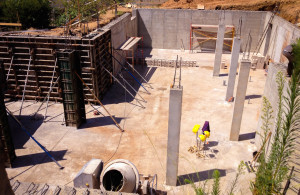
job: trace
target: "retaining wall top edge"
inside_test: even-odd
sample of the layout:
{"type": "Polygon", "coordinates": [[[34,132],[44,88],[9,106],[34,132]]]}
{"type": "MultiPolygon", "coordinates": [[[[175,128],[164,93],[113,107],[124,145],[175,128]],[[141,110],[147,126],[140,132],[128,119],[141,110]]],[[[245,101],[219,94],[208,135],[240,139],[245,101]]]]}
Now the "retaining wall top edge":
{"type": "Polygon", "coordinates": [[[190,9],[166,9],[150,8],[136,8],[135,10],[139,11],[140,10],[150,10],[157,11],[155,10],[170,11],[178,11],[182,10],[187,11],[193,11],[210,12],[220,12],[225,11],[225,13],[228,12],[238,12],[253,13],[251,12],[255,13],[259,13],[257,12],[263,13],[267,13],[271,11],[259,11],[243,10],[206,10],[190,9]]]}

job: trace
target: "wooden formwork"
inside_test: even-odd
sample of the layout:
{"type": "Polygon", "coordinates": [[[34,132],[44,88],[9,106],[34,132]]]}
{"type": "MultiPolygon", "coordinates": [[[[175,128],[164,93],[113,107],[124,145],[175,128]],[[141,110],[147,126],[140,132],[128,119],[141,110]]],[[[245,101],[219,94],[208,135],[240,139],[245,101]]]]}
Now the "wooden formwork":
{"type": "Polygon", "coordinates": [[[3,70],[4,68],[3,63],[4,62],[0,61],[0,148],[3,148],[3,152],[0,152],[0,158],[3,159],[5,168],[6,167],[10,167],[12,166],[12,162],[16,157],[14,145],[12,140],[11,131],[9,124],[8,119],[6,112],[6,108],[5,106],[3,92],[4,92],[6,88],[5,79],[4,80],[5,75],[3,70]]]}
{"type": "Polygon", "coordinates": [[[60,74],[60,85],[61,83],[63,101],[64,109],[65,120],[66,126],[74,126],[78,128],[82,123],[86,122],[85,105],[84,106],[83,84],[76,74],[81,75],[81,71],[79,61],[79,52],[70,50],[66,50],[58,53],[58,63],[60,74]]]}
{"type": "MultiPolygon", "coordinates": [[[[79,51],[80,55],[80,61],[82,76],[83,79],[100,100],[111,84],[111,79],[109,74],[100,67],[105,66],[108,70],[112,71],[112,60],[110,55],[111,51],[111,30],[105,29],[90,34],[83,38],[75,37],[50,37],[18,35],[9,34],[0,36],[0,57],[4,62],[4,66],[7,79],[7,90],[4,97],[21,99],[25,88],[25,99],[40,100],[46,96],[50,88],[51,80],[55,81],[60,74],[57,64],[57,53],[67,49],[79,51]],[[109,63],[104,63],[104,59],[109,63]],[[27,79],[26,88],[24,87],[27,79]],[[55,73],[53,78],[53,70],[55,73]]],[[[51,93],[50,100],[57,101],[62,101],[62,97],[61,93],[60,84],[57,84],[51,93]]],[[[87,89],[83,89],[86,96],[86,101],[96,102],[94,97],[87,89]]]]}

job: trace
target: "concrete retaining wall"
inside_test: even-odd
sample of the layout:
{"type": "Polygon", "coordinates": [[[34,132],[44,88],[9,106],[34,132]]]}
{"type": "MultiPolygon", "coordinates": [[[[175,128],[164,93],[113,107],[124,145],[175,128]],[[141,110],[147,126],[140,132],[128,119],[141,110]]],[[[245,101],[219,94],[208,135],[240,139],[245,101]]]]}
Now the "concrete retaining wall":
{"type": "MultiPolygon", "coordinates": [[[[168,49],[180,49],[181,45],[181,38],[185,49],[189,49],[190,45],[190,24],[218,25],[219,19],[219,15],[224,11],[216,10],[192,10],[170,9],[137,9],[132,13],[138,17],[138,36],[143,36],[145,47],[151,48],[168,49]]],[[[225,25],[233,25],[237,28],[240,18],[242,18],[243,25],[242,30],[242,43],[241,48],[244,49],[250,30],[251,30],[252,39],[252,49],[253,51],[263,31],[267,12],[241,11],[226,10],[225,13],[225,25]]]]}
{"type": "MultiPolygon", "coordinates": [[[[113,21],[103,27],[103,29],[109,29],[111,30],[112,48],[117,48],[125,42],[129,38],[127,37],[137,36],[137,21],[136,17],[132,17],[131,13],[127,13],[113,21]]],[[[115,74],[120,70],[121,66],[114,60],[113,59],[114,73],[115,74]]],[[[124,58],[121,58],[118,54],[114,54],[114,55],[120,62],[125,63],[125,62],[124,58]]]]}
{"type": "MultiPolygon", "coordinates": [[[[286,58],[282,55],[282,52],[285,47],[293,42],[296,38],[300,38],[300,29],[294,25],[289,22],[278,16],[275,16],[272,23],[272,28],[269,46],[269,48],[267,48],[267,53],[275,63],[286,63],[288,62],[286,58]]],[[[272,14],[271,12],[268,12],[266,17],[265,20],[265,24],[267,24],[272,14]]]]}
{"type": "MultiPolygon", "coordinates": [[[[271,104],[272,108],[274,112],[273,113],[274,118],[272,121],[271,129],[272,133],[272,137],[273,137],[275,130],[276,125],[275,124],[275,119],[277,115],[278,103],[278,93],[276,79],[277,73],[280,71],[284,73],[284,76],[286,71],[286,66],[283,64],[279,64],[273,63],[269,66],[267,79],[265,85],[264,92],[263,96],[264,96],[268,99],[271,104]]],[[[261,138],[258,134],[258,133],[262,134],[263,132],[261,128],[263,122],[261,118],[262,112],[261,110],[258,123],[257,132],[255,139],[255,142],[258,149],[261,147],[261,138]]],[[[287,92],[286,88],[287,86],[287,82],[285,82],[284,96],[287,96],[287,92]]],[[[261,105],[262,109],[263,105],[261,105]]]]}

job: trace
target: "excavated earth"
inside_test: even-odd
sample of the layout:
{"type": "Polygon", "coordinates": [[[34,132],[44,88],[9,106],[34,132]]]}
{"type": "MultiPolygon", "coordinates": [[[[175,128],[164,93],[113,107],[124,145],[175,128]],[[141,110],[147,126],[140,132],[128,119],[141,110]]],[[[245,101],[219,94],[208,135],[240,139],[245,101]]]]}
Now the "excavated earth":
{"type": "Polygon", "coordinates": [[[300,0],[256,0],[248,1],[250,0],[212,0],[208,1],[202,0],[169,0],[163,4],[162,4],[161,8],[178,9],[196,9],[198,4],[204,5],[205,9],[212,10],[216,9],[229,10],[241,10],[264,11],[271,11],[275,10],[276,6],[278,6],[277,14],[288,21],[294,24],[300,23],[300,0]]]}

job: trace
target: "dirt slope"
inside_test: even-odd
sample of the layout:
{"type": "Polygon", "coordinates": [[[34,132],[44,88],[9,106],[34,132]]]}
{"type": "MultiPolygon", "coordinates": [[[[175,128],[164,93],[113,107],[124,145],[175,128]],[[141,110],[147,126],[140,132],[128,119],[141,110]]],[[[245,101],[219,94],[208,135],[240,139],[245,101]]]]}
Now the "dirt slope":
{"type": "Polygon", "coordinates": [[[207,10],[211,9],[240,10],[264,11],[271,11],[275,8],[277,3],[279,8],[279,12],[277,14],[292,23],[300,23],[300,0],[243,0],[208,0],[210,1],[204,0],[169,0],[163,4],[162,4],[161,8],[178,9],[196,9],[198,4],[203,4],[207,10]]]}

